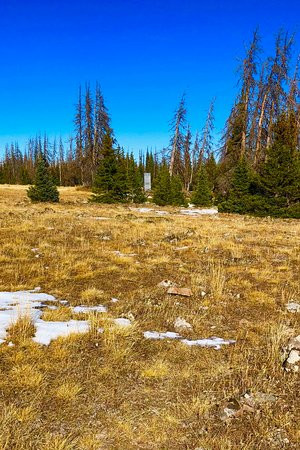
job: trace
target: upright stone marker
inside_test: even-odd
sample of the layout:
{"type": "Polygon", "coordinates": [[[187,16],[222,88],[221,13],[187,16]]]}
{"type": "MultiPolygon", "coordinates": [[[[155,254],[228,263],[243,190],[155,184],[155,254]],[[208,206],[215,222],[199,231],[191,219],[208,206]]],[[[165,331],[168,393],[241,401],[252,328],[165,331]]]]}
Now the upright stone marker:
{"type": "Polygon", "coordinates": [[[151,173],[146,173],[145,171],[144,176],[144,190],[146,191],[150,191],[151,189],[151,173]]]}

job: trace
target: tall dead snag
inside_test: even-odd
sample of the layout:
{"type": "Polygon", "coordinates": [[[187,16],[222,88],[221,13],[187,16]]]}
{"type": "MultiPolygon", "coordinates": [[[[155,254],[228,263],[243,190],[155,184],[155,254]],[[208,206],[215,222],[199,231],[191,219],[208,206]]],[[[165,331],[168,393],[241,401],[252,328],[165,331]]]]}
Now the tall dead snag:
{"type": "Polygon", "coordinates": [[[95,168],[97,167],[101,158],[101,154],[103,149],[103,141],[106,134],[112,135],[112,130],[110,126],[110,120],[109,116],[99,84],[97,82],[96,87],[95,95],[94,114],[94,146],[93,144],[94,152],[94,162],[95,168]]]}
{"type": "Polygon", "coordinates": [[[287,107],[289,112],[294,112],[296,120],[297,136],[297,147],[300,152],[300,89],[299,84],[300,80],[299,77],[299,73],[300,55],[298,55],[297,63],[295,69],[293,76],[290,80],[289,87],[289,91],[287,97],[287,107]]]}
{"type": "Polygon", "coordinates": [[[75,154],[76,156],[76,162],[79,167],[80,175],[80,183],[82,186],[84,179],[83,169],[84,163],[84,157],[83,132],[84,122],[82,102],[82,96],[81,87],[80,85],[79,90],[78,102],[76,106],[76,112],[74,121],[76,137],[75,136],[76,146],[75,154]]]}
{"type": "Polygon", "coordinates": [[[259,50],[259,43],[260,39],[258,34],[258,30],[255,30],[251,43],[244,59],[242,63],[241,72],[242,72],[241,77],[242,85],[240,97],[239,102],[242,106],[243,118],[243,124],[241,140],[241,145],[240,158],[244,158],[246,151],[246,142],[249,120],[249,111],[253,104],[253,98],[256,86],[255,76],[257,72],[257,54],[259,50]]]}
{"type": "Polygon", "coordinates": [[[96,162],[94,148],[94,128],[93,105],[93,101],[89,85],[86,85],[85,98],[84,118],[85,118],[83,135],[84,143],[85,166],[84,177],[84,184],[91,185],[93,180],[93,175],[95,171],[96,166],[96,162]]]}
{"type": "Polygon", "coordinates": [[[170,143],[171,151],[170,161],[169,166],[169,172],[171,176],[176,175],[182,175],[183,167],[182,159],[184,144],[186,120],[186,116],[185,95],[183,95],[181,99],[178,107],[171,122],[171,127],[172,135],[170,143]]]}
{"type": "Polygon", "coordinates": [[[184,146],[184,156],[183,160],[184,166],[184,186],[187,191],[189,190],[190,184],[192,166],[191,155],[191,133],[190,128],[188,125],[187,132],[185,137],[184,146]]]}
{"type": "Polygon", "coordinates": [[[195,173],[196,175],[197,169],[197,165],[199,156],[200,146],[199,133],[197,132],[192,150],[191,159],[191,168],[189,184],[189,188],[193,184],[195,173]]]}
{"type": "Polygon", "coordinates": [[[198,159],[198,166],[199,168],[202,164],[204,159],[208,157],[212,150],[212,144],[213,138],[212,136],[214,128],[214,110],[215,98],[213,98],[210,104],[206,119],[205,124],[203,128],[201,137],[199,154],[198,159]]]}
{"type": "Polygon", "coordinates": [[[288,81],[289,68],[291,53],[294,37],[289,35],[280,30],[276,37],[275,46],[275,51],[274,56],[268,59],[262,69],[267,73],[260,78],[257,101],[257,109],[258,115],[254,156],[254,165],[256,166],[263,162],[266,155],[266,150],[272,145],[273,127],[274,122],[277,121],[281,113],[286,109],[287,103],[287,96],[285,90],[285,86],[288,81]]]}

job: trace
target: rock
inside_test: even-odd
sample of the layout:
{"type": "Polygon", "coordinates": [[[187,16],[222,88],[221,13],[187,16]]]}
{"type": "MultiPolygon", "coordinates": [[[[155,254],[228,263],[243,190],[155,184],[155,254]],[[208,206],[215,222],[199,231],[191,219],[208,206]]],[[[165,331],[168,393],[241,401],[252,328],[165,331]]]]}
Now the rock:
{"type": "Polygon", "coordinates": [[[202,298],[206,296],[208,294],[206,292],[202,290],[200,293],[200,294],[202,298]]]}
{"type": "Polygon", "coordinates": [[[283,367],[286,372],[295,372],[293,373],[299,372],[300,368],[300,335],[290,339],[287,344],[284,348],[283,350],[285,355],[285,359],[283,363],[283,367]]]}
{"type": "Polygon", "coordinates": [[[247,327],[251,325],[251,322],[248,320],[244,318],[239,321],[239,326],[241,327],[245,327],[243,326],[247,327]]]}
{"type": "Polygon", "coordinates": [[[166,279],[167,280],[163,280],[159,283],[156,285],[159,287],[169,288],[170,287],[176,286],[176,283],[175,283],[171,281],[166,279]]]}
{"type": "Polygon", "coordinates": [[[192,331],[192,325],[184,319],[180,317],[177,317],[174,323],[174,327],[176,331],[180,332],[185,331],[192,331]]]}
{"type": "Polygon", "coordinates": [[[108,241],[112,240],[112,234],[109,232],[103,232],[97,235],[98,239],[102,240],[103,241],[108,241]]]}
{"type": "Polygon", "coordinates": [[[300,311],[300,304],[295,302],[290,302],[286,304],[286,309],[288,312],[295,313],[299,313],[300,311]]]}
{"type": "Polygon", "coordinates": [[[239,417],[246,413],[254,413],[258,411],[263,404],[269,403],[273,403],[278,399],[272,394],[260,392],[255,393],[246,393],[242,395],[239,399],[234,398],[229,400],[225,407],[223,407],[220,416],[221,420],[228,423],[231,419],[239,417]]]}
{"type": "Polygon", "coordinates": [[[187,288],[170,287],[167,292],[169,294],[173,295],[177,295],[189,297],[192,296],[192,292],[191,289],[187,288]]]}

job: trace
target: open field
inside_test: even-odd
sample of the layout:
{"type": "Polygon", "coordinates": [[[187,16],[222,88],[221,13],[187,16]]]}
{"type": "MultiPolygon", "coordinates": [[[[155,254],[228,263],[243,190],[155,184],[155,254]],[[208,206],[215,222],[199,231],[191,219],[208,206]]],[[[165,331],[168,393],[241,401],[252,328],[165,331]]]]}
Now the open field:
{"type": "Polygon", "coordinates": [[[101,206],[87,203],[89,192],[72,188],[61,188],[61,204],[29,204],[24,186],[0,186],[0,291],[30,290],[41,286],[41,291],[67,301],[72,306],[101,304],[107,307],[107,313],[78,313],[60,303],[58,309],[43,309],[43,319],[47,321],[90,320],[90,332],[53,340],[48,346],[31,341],[35,331],[28,319],[20,320],[8,330],[7,339],[0,347],[0,450],[22,449],[61,450],[132,449],[167,450],[263,449],[300,448],[299,373],[285,372],[282,367],[282,347],[289,338],[299,334],[299,313],[287,312],[285,306],[289,301],[300,302],[300,223],[294,220],[259,219],[230,215],[189,217],[178,214],[178,209],[164,208],[170,214],[160,215],[152,211],[140,212],[127,206],[101,206]],[[191,340],[215,336],[236,341],[219,349],[190,346],[175,339],[150,340],[142,336],[145,331],[176,332],[175,320],[184,318],[193,327],[179,332],[181,336],[191,340]],[[238,416],[226,421],[222,417],[229,398],[238,403],[247,391],[252,397],[265,395],[265,400],[243,410],[238,416]],[[192,290],[192,297],[169,295],[166,288],[157,286],[163,279],[192,290]],[[118,327],[110,318],[128,318],[132,326],[118,327]]]}

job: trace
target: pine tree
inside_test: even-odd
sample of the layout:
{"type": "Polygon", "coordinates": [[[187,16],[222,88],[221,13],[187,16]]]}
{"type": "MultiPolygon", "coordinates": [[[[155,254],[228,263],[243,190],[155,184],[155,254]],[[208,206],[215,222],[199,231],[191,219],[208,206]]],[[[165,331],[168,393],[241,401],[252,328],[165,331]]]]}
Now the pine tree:
{"type": "Polygon", "coordinates": [[[212,151],[205,162],[205,168],[207,175],[209,183],[209,186],[212,192],[215,188],[218,175],[218,166],[213,153],[212,151]]]}
{"type": "Polygon", "coordinates": [[[143,178],[141,172],[134,159],[133,153],[128,158],[128,163],[127,161],[128,166],[127,173],[128,181],[129,197],[133,203],[142,203],[146,201],[146,198],[143,189],[143,178]]]}
{"type": "Polygon", "coordinates": [[[183,188],[180,177],[178,176],[172,176],[170,182],[170,199],[169,201],[171,205],[178,206],[186,206],[187,203],[184,195],[183,188]]]}
{"type": "Polygon", "coordinates": [[[273,144],[269,149],[267,153],[267,159],[262,168],[260,176],[260,181],[264,196],[269,199],[269,203],[273,205],[274,215],[284,215],[284,209],[300,201],[300,175],[299,154],[297,151],[297,123],[294,113],[289,114],[282,114],[274,127],[274,140],[273,144]]]}
{"type": "Polygon", "coordinates": [[[209,186],[209,182],[205,168],[203,164],[202,164],[198,172],[197,179],[197,183],[196,188],[193,193],[191,199],[191,201],[194,205],[199,206],[210,206],[212,203],[212,195],[211,190],[209,186]]]}
{"type": "Polygon", "coordinates": [[[91,201],[102,203],[115,203],[127,201],[128,187],[126,169],[122,155],[120,153],[113,149],[113,144],[111,136],[108,133],[103,140],[102,157],[95,178],[93,188],[94,193],[91,199],[91,201]]]}
{"type": "Polygon", "coordinates": [[[159,171],[156,181],[153,198],[153,202],[161,206],[163,206],[167,205],[171,203],[171,179],[169,171],[167,165],[163,163],[159,171]]]}
{"type": "Polygon", "coordinates": [[[249,213],[253,213],[257,210],[258,213],[266,208],[265,204],[259,196],[257,196],[253,188],[254,184],[254,180],[253,175],[245,158],[242,158],[236,166],[232,177],[230,194],[227,200],[222,202],[219,206],[219,212],[229,212],[241,214],[249,213]]]}
{"type": "Polygon", "coordinates": [[[170,176],[175,175],[182,175],[183,171],[183,152],[185,136],[186,113],[185,98],[184,94],[181,99],[178,107],[174,115],[171,125],[172,136],[170,141],[171,153],[170,159],[169,170],[170,176]]]}
{"type": "Polygon", "coordinates": [[[59,202],[59,193],[48,172],[44,158],[40,155],[37,165],[35,181],[35,185],[30,187],[27,192],[28,197],[30,198],[32,202],[59,202]]]}

